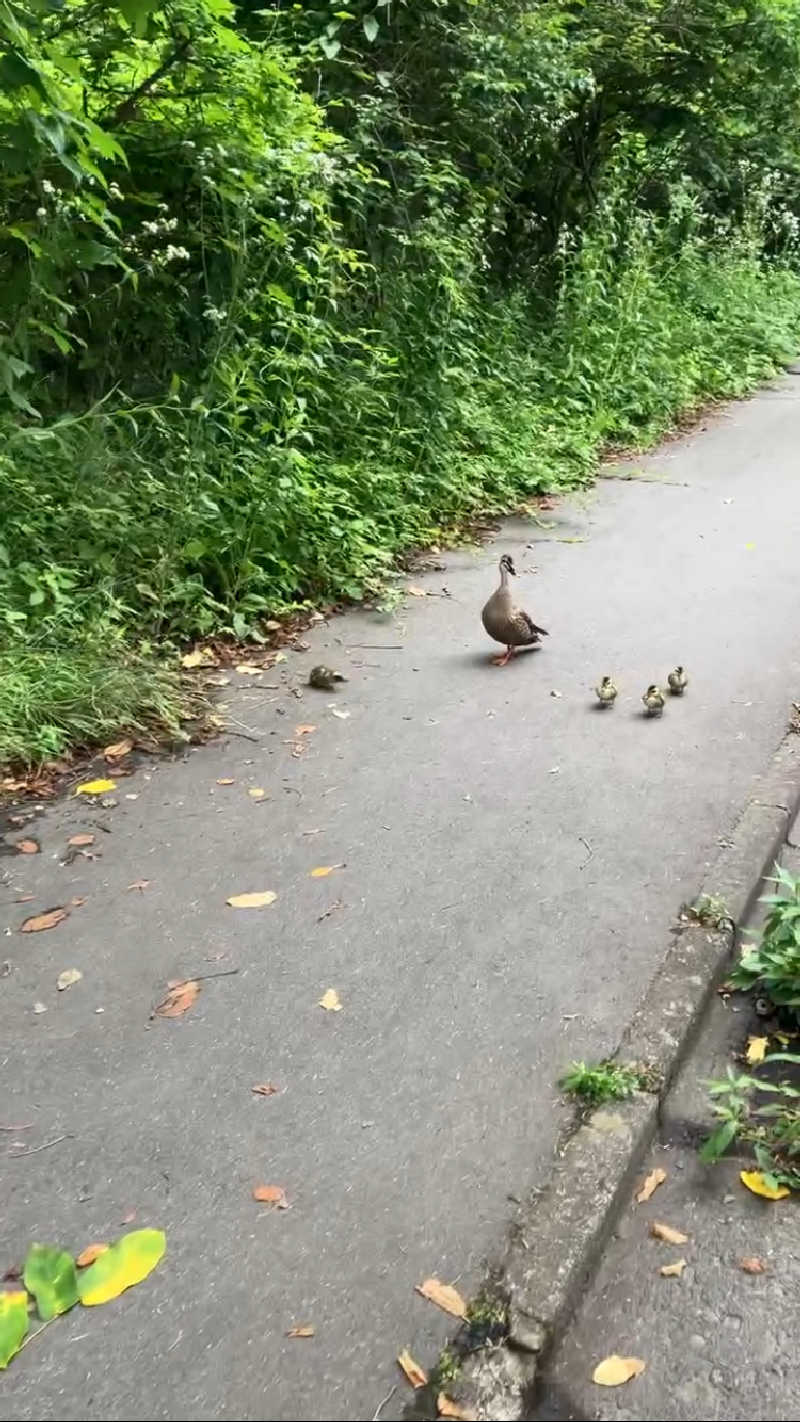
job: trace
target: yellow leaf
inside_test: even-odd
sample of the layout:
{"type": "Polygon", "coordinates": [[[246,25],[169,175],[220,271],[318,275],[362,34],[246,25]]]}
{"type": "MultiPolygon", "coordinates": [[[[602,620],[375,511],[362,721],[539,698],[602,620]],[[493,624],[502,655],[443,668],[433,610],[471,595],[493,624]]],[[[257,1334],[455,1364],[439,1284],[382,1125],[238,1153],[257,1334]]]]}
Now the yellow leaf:
{"type": "Polygon", "coordinates": [[[415,1362],[408,1350],[404,1349],[398,1356],[396,1360],[408,1380],[415,1389],[427,1385],[428,1377],[423,1368],[415,1362]]]}
{"type": "Polygon", "coordinates": [[[462,1408],[441,1391],[437,1397],[437,1408],[438,1416],[442,1418],[454,1419],[458,1422],[477,1422],[477,1414],[473,1411],[462,1408]]]}
{"type": "Polygon", "coordinates": [[[240,664],[235,669],[239,675],[252,676],[262,675],[264,669],[263,667],[255,666],[248,664],[240,664]]]}
{"type": "Polygon", "coordinates": [[[640,1189],[636,1195],[636,1202],[643,1203],[649,1200],[657,1188],[663,1183],[666,1178],[666,1172],[663,1168],[657,1167],[650,1172],[646,1177],[640,1189]]]}
{"type": "Polygon", "coordinates": [[[757,1064],[763,1061],[766,1054],[769,1041],[769,1037],[758,1037],[750,1036],[747,1041],[746,1056],[747,1063],[751,1065],[757,1064]]]}
{"type": "Polygon", "coordinates": [[[315,1329],[313,1325],[308,1324],[294,1327],[286,1332],[286,1337],[292,1339],[299,1339],[310,1338],[315,1335],[315,1329]]]}
{"type": "Polygon", "coordinates": [[[266,796],[266,791],[260,787],[252,787],[248,789],[248,795],[255,800],[263,800],[266,796]]]}
{"type": "Polygon", "coordinates": [[[599,1363],[594,1370],[592,1379],[595,1384],[606,1387],[617,1387],[629,1381],[640,1374],[645,1370],[646,1364],[643,1360],[632,1357],[624,1357],[616,1354],[612,1354],[599,1363]]]}
{"type": "Polygon", "coordinates": [[[786,1198],[792,1192],[784,1185],[773,1187],[767,1183],[762,1172],[758,1171],[742,1171],[739,1178],[745,1187],[753,1193],[763,1198],[774,1201],[786,1198]]]}
{"type": "Polygon", "coordinates": [[[92,1264],[98,1258],[109,1249],[108,1243],[95,1243],[87,1246],[77,1257],[75,1261],[78,1268],[85,1268],[92,1264]]]}
{"type": "Polygon", "coordinates": [[[0,1293],[0,1369],[5,1369],[13,1356],[19,1351],[28,1329],[28,1295],[25,1289],[0,1293]]]}
{"type": "Polygon", "coordinates": [[[456,1317],[466,1318],[466,1306],[462,1297],[453,1286],[445,1284],[434,1277],[425,1280],[421,1285],[415,1286],[416,1292],[435,1304],[440,1308],[456,1317]]]}
{"type": "Polygon", "coordinates": [[[85,795],[94,796],[104,794],[117,788],[115,782],[110,779],[98,779],[85,783],[75,788],[74,795],[85,795]]]}
{"type": "Polygon", "coordinates": [[[81,980],[82,976],[82,972],[74,968],[64,970],[59,976],[57,980],[57,988],[59,992],[63,991],[81,980]]]}
{"type": "Polygon", "coordinates": [[[336,870],[345,867],[343,863],[326,866],[320,866],[315,868],[310,871],[310,877],[318,878],[322,878],[326,877],[336,870]]]}
{"type": "Polygon", "coordinates": [[[680,1277],[686,1265],[686,1259],[680,1259],[671,1264],[662,1265],[659,1272],[663,1277],[680,1277]]]}
{"type": "Polygon", "coordinates": [[[230,786],[235,784],[234,778],[228,777],[223,777],[216,780],[216,784],[220,786],[230,786]]]}
{"type": "Polygon", "coordinates": [[[184,668],[191,669],[201,666],[217,666],[217,660],[210,648],[196,648],[191,652],[183,655],[181,659],[181,663],[184,668]]]}
{"type": "Polygon", "coordinates": [[[652,1221],[650,1228],[650,1232],[652,1236],[665,1242],[670,1244],[677,1245],[685,1244],[688,1240],[688,1236],[684,1233],[664,1223],[657,1221],[652,1221]]]}
{"type": "Polygon", "coordinates": [[[79,1299],[84,1306],[93,1306],[107,1302],[115,1298],[128,1288],[142,1281],[156,1266],[165,1252],[166,1240],[163,1230],[141,1229],[125,1235],[100,1255],[78,1278],[79,1299]]]}
{"type": "Polygon", "coordinates": [[[326,1010],[336,1012],[341,1011],[343,1006],[339,998],[337,993],[333,988],[329,988],[317,1004],[326,1010]]]}
{"type": "Polygon", "coordinates": [[[226,901],[230,907],[245,909],[255,909],[272,904],[277,898],[277,894],[273,890],[260,892],[246,893],[230,896],[226,901]]]}

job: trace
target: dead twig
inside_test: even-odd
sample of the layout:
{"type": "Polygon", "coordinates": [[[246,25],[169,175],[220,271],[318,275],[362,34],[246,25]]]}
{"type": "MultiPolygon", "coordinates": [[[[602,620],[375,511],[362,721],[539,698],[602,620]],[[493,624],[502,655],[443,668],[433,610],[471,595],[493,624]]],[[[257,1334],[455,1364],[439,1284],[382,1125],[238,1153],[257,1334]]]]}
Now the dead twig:
{"type": "Polygon", "coordinates": [[[175,988],[183,986],[190,982],[196,982],[238,974],[240,968],[236,967],[229,970],[225,970],[204,974],[194,975],[174,983],[170,991],[175,988]]]}
{"type": "Polygon", "coordinates": [[[347,650],[353,648],[369,650],[405,650],[404,644],[350,644],[347,650]]]}
{"type": "Polygon", "coordinates": [[[14,1159],[34,1154],[47,1149],[67,1139],[73,1138],[72,1133],[67,1133],[42,1144],[36,1147],[30,1148],[14,1153],[8,1151],[8,1157],[14,1159]]]}
{"type": "Polygon", "coordinates": [[[588,852],[588,856],[580,866],[579,866],[582,871],[594,856],[593,850],[590,844],[583,836],[579,835],[578,838],[580,843],[584,845],[588,852]]]}
{"type": "Polygon", "coordinates": [[[378,1422],[379,1415],[383,1408],[390,1401],[397,1389],[396,1383],[381,1401],[373,1414],[372,1422],[378,1422]]]}
{"type": "Polygon", "coordinates": [[[33,1128],[34,1123],[27,1123],[20,1125],[0,1125],[0,1131],[10,1132],[13,1133],[33,1128]]]}

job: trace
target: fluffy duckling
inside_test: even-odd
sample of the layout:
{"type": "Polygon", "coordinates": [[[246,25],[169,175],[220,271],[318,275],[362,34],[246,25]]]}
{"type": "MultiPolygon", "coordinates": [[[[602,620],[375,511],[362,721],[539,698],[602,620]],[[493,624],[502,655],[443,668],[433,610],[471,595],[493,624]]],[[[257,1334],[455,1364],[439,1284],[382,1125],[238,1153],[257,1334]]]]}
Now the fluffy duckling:
{"type": "Polygon", "coordinates": [[[678,665],[674,670],[670,672],[667,679],[670,692],[675,696],[682,696],[688,684],[688,677],[683,666],[678,665]]]}
{"type": "Polygon", "coordinates": [[[309,676],[309,685],[317,689],[327,691],[333,691],[337,683],[347,682],[347,677],[325,665],[316,665],[311,670],[309,676]]]}
{"type": "Polygon", "coordinates": [[[505,665],[513,655],[516,648],[537,644],[542,636],[549,635],[546,630],[538,626],[526,612],[514,604],[509,585],[509,575],[517,576],[512,558],[505,553],[499,560],[500,584],[482,609],[482,624],[489,636],[506,647],[505,654],[493,659],[496,665],[505,665]]]}
{"type": "Polygon", "coordinates": [[[642,697],[642,701],[645,707],[645,715],[649,717],[658,716],[662,715],[665,703],[665,699],[663,691],[655,684],[651,684],[642,697]]]}
{"type": "Polygon", "coordinates": [[[597,697],[601,708],[606,708],[613,705],[618,693],[618,690],[611,677],[607,675],[602,678],[600,685],[595,688],[597,697]]]}

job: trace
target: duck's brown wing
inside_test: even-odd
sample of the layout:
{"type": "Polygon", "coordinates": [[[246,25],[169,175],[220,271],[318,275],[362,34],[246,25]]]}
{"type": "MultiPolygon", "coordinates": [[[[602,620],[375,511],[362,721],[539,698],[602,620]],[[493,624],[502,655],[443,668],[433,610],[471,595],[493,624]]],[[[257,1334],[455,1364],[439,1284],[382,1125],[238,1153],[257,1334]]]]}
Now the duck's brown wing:
{"type": "Polygon", "coordinates": [[[509,639],[509,645],[526,645],[537,642],[540,637],[549,635],[547,631],[537,625],[529,615],[521,609],[515,609],[511,621],[511,629],[514,637],[509,639]]]}

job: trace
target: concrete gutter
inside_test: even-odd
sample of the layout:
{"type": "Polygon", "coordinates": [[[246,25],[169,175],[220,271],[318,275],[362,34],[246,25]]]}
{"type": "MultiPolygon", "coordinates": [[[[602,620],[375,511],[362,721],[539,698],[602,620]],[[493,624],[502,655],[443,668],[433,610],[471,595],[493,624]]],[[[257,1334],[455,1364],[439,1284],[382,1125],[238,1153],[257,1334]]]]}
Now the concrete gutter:
{"type": "Polygon", "coordinates": [[[508,1331],[503,1343],[468,1352],[459,1377],[442,1388],[464,1411],[482,1422],[510,1422],[528,1416],[537,1373],[546,1354],[563,1335],[621,1212],[630,1200],[634,1182],[657,1130],[665,1096],[696,1041],[711,997],[728,969],[739,934],[763,889],[763,878],[771,872],[800,807],[800,736],[788,730],[704,877],[698,893],[723,899],[732,926],[717,932],[688,917],[666,934],[661,965],[622,1036],[616,1057],[646,1065],[652,1073],[655,1089],[578,1119],[559,1144],[548,1183],[520,1207],[491,1289],[507,1305],[508,1331]]]}

